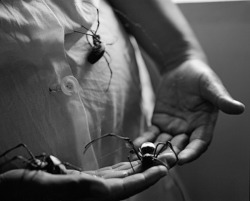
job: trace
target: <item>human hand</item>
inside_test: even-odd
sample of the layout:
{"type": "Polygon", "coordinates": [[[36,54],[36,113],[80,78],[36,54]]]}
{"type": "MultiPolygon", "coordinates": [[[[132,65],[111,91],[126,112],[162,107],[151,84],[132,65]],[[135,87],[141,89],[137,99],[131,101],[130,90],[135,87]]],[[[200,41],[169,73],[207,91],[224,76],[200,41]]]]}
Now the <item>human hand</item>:
{"type": "Polygon", "coordinates": [[[156,166],[148,169],[141,173],[140,162],[135,161],[132,162],[133,170],[129,162],[120,163],[113,166],[104,168],[94,171],[81,172],[74,170],[66,170],[67,175],[56,175],[41,171],[23,169],[11,170],[0,175],[1,200],[89,200],[93,201],[110,200],[114,201],[127,198],[144,190],[155,183],[167,173],[167,169],[163,166],[156,166]]]}
{"type": "Polygon", "coordinates": [[[152,123],[154,126],[142,136],[136,139],[134,143],[138,146],[140,144],[146,141],[166,141],[170,140],[175,150],[178,154],[179,160],[178,164],[183,164],[191,161],[199,157],[208,147],[211,141],[218,114],[218,109],[228,114],[241,114],[244,110],[244,105],[231,97],[217,76],[203,61],[193,60],[187,61],[177,68],[167,73],[164,77],[162,81],[157,95],[155,108],[152,119],[152,123]]]}

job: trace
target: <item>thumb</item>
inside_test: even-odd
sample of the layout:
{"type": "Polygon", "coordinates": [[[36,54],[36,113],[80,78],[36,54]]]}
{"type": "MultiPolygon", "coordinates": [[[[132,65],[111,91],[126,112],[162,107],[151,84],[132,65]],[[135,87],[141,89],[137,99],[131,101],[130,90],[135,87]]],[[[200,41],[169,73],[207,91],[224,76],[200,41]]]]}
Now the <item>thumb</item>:
{"type": "Polygon", "coordinates": [[[154,141],[158,136],[160,132],[159,128],[153,125],[151,125],[146,132],[145,132],[137,138],[135,139],[133,143],[134,143],[135,147],[137,147],[137,148],[141,146],[141,144],[143,144],[145,142],[154,141]]]}
{"type": "Polygon", "coordinates": [[[230,114],[240,114],[244,112],[245,108],[244,104],[236,100],[235,100],[229,96],[228,97],[224,96],[226,97],[218,97],[218,105],[219,109],[225,113],[230,114]]]}
{"type": "Polygon", "coordinates": [[[200,80],[201,92],[204,98],[211,102],[216,106],[222,111],[225,113],[230,114],[240,114],[244,112],[245,108],[244,104],[232,98],[218,77],[214,72],[210,72],[212,73],[205,74],[202,76],[200,80]]]}

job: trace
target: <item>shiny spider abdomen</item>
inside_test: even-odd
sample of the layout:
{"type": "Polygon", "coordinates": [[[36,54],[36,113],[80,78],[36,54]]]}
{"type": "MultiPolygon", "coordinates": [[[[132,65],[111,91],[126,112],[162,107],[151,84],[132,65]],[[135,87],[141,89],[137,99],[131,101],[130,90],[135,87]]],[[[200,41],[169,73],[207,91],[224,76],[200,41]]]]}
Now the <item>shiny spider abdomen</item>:
{"type": "Polygon", "coordinates": [[[105,52],[105,45],[101,42],[99,45],[95,46],[92,47],[90,53],[88,54],[87,61],[91,64],[93,64],[100,60],[103,56],[105,52]]]}

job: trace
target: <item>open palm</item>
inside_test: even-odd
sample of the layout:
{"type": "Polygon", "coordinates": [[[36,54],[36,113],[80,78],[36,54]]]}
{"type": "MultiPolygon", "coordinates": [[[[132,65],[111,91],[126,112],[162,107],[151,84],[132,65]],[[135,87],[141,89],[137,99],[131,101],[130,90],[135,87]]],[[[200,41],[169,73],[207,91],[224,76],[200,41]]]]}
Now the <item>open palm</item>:
{"type": "MultiPolygon", "coordinates": [[[[192,161],[201,155],[207,148],[211,141],[219,110],[229,114],[241,114],[244,110],[244,105],[241,103],[232,99],[215,73],[203,62],[196,60],[191,60],[184,63],[180,66],[165,74],[163,78],[157,93],[155,108],[152,120],[152,124],[158,128],[158,131],[154,131],[150,138],[157,141],[162,141],[171,140],[172,143],[179,157],[179,164],[181,164],[192,161]]],[[[151,135],[147,133],[147,139],[148,141],[151,135]]],[[[137,140],[137,142],[143,139],[137,140]]]]}
{"type": "Polygon", "coordinates": [[[69,170],[65,169],[65,174],[52,174],[42,171],[23,169],[17,169],[8,171],[4,173],[0,174],[1,200],[59,200],[89,200],[93,201],[110,200],[114,201],[124,199],[134,195],[146,189],[154,184],[168,173],[168,170],[163,166],[154,166],[142,172],[140,161],[133,161],[132,163],[126,162],[115,164],[115,165],[92,171],[82,172],[75,170],[69,170]]]}

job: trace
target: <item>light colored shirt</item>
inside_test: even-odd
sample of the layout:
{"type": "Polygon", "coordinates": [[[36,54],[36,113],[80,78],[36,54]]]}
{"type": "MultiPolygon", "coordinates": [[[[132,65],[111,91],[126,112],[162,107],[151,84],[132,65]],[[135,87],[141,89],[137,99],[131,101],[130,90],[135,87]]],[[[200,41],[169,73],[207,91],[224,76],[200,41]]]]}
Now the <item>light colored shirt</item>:
{"type": "MultiPolygon", "coordinates": [[[[140,133],[141,125],[141,88],[138,70],[133,49],[128,37],[114,15],[113,11],[105,2],[89,1],[34,0],[30,1],[20,0],[3,0],[0,4],[0,84],[0,134],[0,153],[20,143],[25,143],[36,154],[45,153],[54,155],[63,161],[69,162],[84,169],[91,169],[99,167],[92,151],[88,151],[83,158],[84,147],[90,140],[110,132],[134,138],[140,133]],[[84,33],[93,34],[85,28],[96,31],[98,18],[96,9],[101,6],[99,18],[100,24],[97,34],[101,36],[101,41],[106,44],[106,52],[102,58],[93,65],[87,61],[87,57],[91,50],[92,36],[84,33]],[[82,34],[73,31],[80,31],[82,34]]],[[[102,149],[112,150],[114,146],[100,143],[102,149]]],[[[116,161],[103,161],[104,165],[116,161]]],[[[21,153],[18,149],[14,154],[21,153]]]]}
{"type": "MultiPolygon", "coordinates": [[[[118,149],[124,142],[108,140],[100,141],[93,146],[83,156],[84,146],[90,141],[107,133],[113,133],[134,139],[143,131],[145,119],[142,109],[142,98],[140,76],[135,54],[128,35],[117,20],[111,8],[105,1],[91,0],[0,0],[0,7],[0,153],[20,143],[25,143],[36,156],[42,153],[52,154],[63,161],[68,162],[85,170],[94,169],[104,166],[114,164],[127,158],[123,151],[118,149]],[[90,64],[87,60],[88,55],[91,51],[93,45],[92,36],[95,32],[101,37],[101,41],[106,44],[105,55],[94,64],[90,64]],[[100,155],[106,155],[105,160],[98,160],[100,155]],[[110,158],[108,153],[114,153],[110,158]],[[99,19],[100,25],[97,31],[99,19]]],[[[152,189],[161,197],[167,198],[173,195],[167,190],[169,183],[164,180],[152,189]]],[[[24,149],[20,148],[7,155],[8,159],[16,155],[29,156],[24,149]]],[[[139,196],[138,200],[152,200],[153,192],[147,191],[139,196]]]]}

